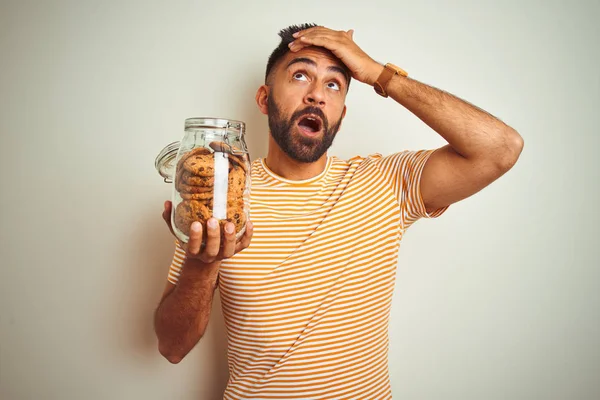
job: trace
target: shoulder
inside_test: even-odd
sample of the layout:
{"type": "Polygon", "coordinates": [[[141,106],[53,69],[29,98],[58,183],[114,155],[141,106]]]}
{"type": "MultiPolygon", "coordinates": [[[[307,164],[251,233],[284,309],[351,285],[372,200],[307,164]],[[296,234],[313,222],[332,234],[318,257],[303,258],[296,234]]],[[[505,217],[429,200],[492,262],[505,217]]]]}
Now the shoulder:
{"type": "Polygon", "coordinates": [[[350,166],[353,165],[358,165],[371,163],[376,162],[382,158],[382,153],[370,153],[372,154],[360,155],[356,155],[351,157],[347,159],[341,159],[335,156],[332,157],[334,163],[345,164],[350,166]]]}
{"type": "Polygon", "coordinates": [[[380,168],[377,168],[383,157],[381,153],[370,153],[372,154],[358,155],[354,156],[344,160],[339,161],[348,167],[347,168],[351,170],[355,170],[357,173],[362,172],[368,172],[373,173],[380,168]]]}

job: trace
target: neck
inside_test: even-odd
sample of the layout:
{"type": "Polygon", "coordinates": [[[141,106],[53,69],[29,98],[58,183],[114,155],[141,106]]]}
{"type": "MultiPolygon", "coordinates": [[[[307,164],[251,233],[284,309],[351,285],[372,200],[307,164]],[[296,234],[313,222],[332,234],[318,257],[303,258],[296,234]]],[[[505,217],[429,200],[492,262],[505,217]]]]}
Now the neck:
{"type": "Polygon", "coordinates": [[[327,153],[323,154],[318,160],[312,163],[303,163],[291,158],[279,148],[271,136],[269,136],[269,144],[268,155],[264,161],[269,169],[276,174],[288,180],[297,180],[297,181],[310,179],[322,173],[327,165],[327,153]]]}

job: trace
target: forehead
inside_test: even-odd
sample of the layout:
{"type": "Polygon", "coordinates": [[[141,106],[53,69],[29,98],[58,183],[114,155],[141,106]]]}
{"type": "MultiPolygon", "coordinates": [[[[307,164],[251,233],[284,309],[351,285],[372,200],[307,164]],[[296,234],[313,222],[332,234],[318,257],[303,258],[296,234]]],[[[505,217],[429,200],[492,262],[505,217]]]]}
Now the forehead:
{"type": "Polygon", "coordinates": [[[302,49],[297,52],[288,51],[284,57],[280,61],[279,69],[286,69],[290,62],[299,58],[306,58],[315,62],[318,68],[322,67],[326,68],[333,66],[346,70],[346,66],[341,61],[341,60],[328,50],[321,47],[310,46],[302,49]]]}

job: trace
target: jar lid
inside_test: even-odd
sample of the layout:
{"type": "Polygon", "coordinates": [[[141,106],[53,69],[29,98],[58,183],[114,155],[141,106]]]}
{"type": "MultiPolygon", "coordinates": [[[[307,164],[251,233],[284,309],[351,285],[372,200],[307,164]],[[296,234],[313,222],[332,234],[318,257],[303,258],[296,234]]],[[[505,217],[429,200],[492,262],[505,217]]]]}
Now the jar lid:
{"type": "Polygon", "coordinates": [[[180,142],[178,141],[169,144],[161,150],[155,161],[155,167],[159,173],[164,179],[165,182],[170,183],[172,182],[173,175],[175,171],[175,161],[180,144],[180,142]]]}
{"type": "Polygon", "coordinates": [[[201,129],[225,129],[228,133],[235,134],[243,135],[245,130],[245,123],[241,121],[231,120],[222,118],[204,117],[195,117],[193,118],[189,118],[185,120],[185,129],[192,129],[196,128],[201,129]]]}

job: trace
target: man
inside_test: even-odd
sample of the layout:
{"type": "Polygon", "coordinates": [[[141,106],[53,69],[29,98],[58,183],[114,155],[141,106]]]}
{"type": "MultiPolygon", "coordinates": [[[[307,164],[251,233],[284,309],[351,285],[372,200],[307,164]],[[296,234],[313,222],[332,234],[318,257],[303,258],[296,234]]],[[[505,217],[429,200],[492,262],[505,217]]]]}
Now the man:
{"type": "MultiPolygon", "coordinates": [[[[481,190],[509,170],[517,161],[524,143],[517,132],[489,114],[449,94],[413,80],[400,68],[375,62],[352,39],[353,31],[335,31],[312,24],[287,28],[280,32],[282,42],[268,61],[265,84],[258,89],[255,100],[262,113],[268,115],[270,134],[267,158],[252,162],[251,220],[245,237],[235,244],[230,224],[225,226],[224,243],[219,243],[219,228],[208,228],[207,244],[200,250],[201,226],[194,222],[189,243],[183,248],[178,245],[166,288],[154,319],[160,352],[171,362],[178,363],[200,340],[208,322],[214,290],[219,286],[228,337],[229,381],[223,398],[337,398],[391,399],[387,363],[388,335],[387,330],[399,245],[405,230],[419,218],[439,217],[448,206],[481,190]],[[346,161],[326,155],[346,113],[345,100],[351,78],[374,87],[379,95],[388,96],[416,115],[449,143],[444,148],[425,151],[405,151],[387,156],[358,156],[346,161]]],[[[171,204],[166,202],[163,216],[169,225],[171,204]]]]}

